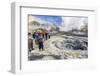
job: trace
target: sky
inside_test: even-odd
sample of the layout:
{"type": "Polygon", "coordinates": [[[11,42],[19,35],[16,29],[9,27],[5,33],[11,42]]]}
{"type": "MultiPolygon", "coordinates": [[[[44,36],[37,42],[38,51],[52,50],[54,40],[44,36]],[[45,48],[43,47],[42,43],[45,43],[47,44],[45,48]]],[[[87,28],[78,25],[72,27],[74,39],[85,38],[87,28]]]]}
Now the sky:
{"type": "Polygon", "coordinates": [[[72,29],[79,29],[80,30],[83,26],[84,28],[84,25],[88,24],[88,18],[86,17],[63,17],[64,24],[62,28],[61,26],[61,30],[64,31],[68,31],[72,29]]]}
{"type": "Polygon", "coordinates": [[[48,16],[40,15],[36,15],[38,16],[34,16],[32,17],[39,18],[41,20],[51,22],[56,25],[59,26],[60,30],[63,31],[68,31],[74,29],[82,29],[80,28],[85,27],[83,26],[87,23],[88,25],[88,17],[77,17],[79,16],[75,17],[70,17],[72,16],[69,17],[65,16],[67,17],[55,16],[48,16]]]}
{"type": "Polygon", "coordinates": [[[42,16],[35,16],[43,20],[51,22],[56,25],[61,25],[63,21],[62,18],[63,17],[57,16],[44,16],[40,15],[42,16]]]}

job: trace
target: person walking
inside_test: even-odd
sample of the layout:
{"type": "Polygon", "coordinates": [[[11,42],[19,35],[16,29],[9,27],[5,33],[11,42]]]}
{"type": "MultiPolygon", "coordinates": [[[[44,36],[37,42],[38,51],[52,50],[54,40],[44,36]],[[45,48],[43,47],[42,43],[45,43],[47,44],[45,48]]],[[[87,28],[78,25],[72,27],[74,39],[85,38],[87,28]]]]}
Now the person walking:
{"type": "Polygon", "coordinates": [[[31,33],[28,33],[28,49],[30,53],[34,48],[33,47],[33,40],[31,36],[31,33]]]}
{"type": "Polygon", "coordinates": [[[48,35],[49,40],[51,36],[49,32],[48,35]]]}
{"type": "Polygon", "coordinates": [[[48,33],[46,31],[45,35],[46,41],[48,38],[48,33]]]}
{"type": "Polygon", "coordinates": [[[35,44],[38,44],[38,41],[39,35],[37,31],[35,34],[35,44]]]}
{"type": "Polygon", "coordinates": [[[35,36],[36,32],[34,32],[32,37],[33,37],[34,40],[35,38],[35,36]]]}
{"type": "Polygon", "coordinates": [[[38,47],[40,51],[42,50],[43,52],[44,48],[44,44],[43,39],[41,35],[39,35],[38,42],[38,47]]]}

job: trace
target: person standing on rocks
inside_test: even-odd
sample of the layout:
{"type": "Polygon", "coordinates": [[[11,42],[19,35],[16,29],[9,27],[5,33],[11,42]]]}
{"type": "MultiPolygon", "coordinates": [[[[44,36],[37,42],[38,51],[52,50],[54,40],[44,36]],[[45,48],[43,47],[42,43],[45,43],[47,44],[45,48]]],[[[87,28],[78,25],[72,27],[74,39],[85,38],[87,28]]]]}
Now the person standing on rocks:
{"type": "Polygon", "coordinates": [[[39,35],[38,42],[38,47],[40,51],[42,50],[43,52],[44,48],[44,44],[43,40],[42,35],[39,35]]]}
{"type": "Polygon", "coordinates": [[[33,40],[31,36],[31,33],[28,33],[28,49],[30,53],[34,48],[33,47],[33,40]]]}
{"type": "Polygon", "coordinates": [[[46,31],[45,35],[47,41],[48,38],[48,33],[46,31]]]}

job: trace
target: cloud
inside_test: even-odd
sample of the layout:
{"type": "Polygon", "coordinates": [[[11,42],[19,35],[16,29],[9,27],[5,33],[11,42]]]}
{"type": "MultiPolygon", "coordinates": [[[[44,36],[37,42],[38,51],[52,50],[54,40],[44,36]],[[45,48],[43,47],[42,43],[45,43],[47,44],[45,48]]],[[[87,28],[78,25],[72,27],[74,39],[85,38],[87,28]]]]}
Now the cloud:
{"type": "Polygon", "coordinates": [[[42,16],[34,16],[37,17],[43,20],[51,22],[56,25],[61,25],[62,23],[62,17],[58,16],[46,16],[40,15],[42,16]]]}
{"type": "Polygon", "coordinates": [[[68,31],[72,29],[81,29],[81,27],[83,27],[87,22],[88,24],[88,18],[84,17],[63,17],[64,24],[62,28],[61,26],[60,29],[63,31],[68,31]]]}

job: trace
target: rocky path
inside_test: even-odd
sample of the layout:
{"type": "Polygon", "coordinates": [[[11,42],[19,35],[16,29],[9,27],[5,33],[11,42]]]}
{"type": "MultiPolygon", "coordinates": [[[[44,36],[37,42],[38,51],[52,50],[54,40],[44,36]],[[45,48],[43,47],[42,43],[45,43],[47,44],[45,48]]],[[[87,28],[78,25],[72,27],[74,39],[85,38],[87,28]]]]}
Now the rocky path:
{"type": "Polygon", "coordinates": [[[63,42],[61,41],[66,39],[60,36],[52,36],[51,38],[44,42],[44,49],[45,47],[44,51],[40,51],[39,52],[38,47],[39,46],[35,45],[35,50],[32,51],[30,55],[31,57],[33,55],[34,58],[34,55],[39,56],[41,56],[40,59],[45,60],[50,60],[55,59],[56,56],[58,56],[58,59],[70,59],[83,58],[87,58],[86,54],[87,56],[87,51],[77,50],[75,50],[75,51],[71,49],[72,50],[68,49],[60,49],[56,47],[55,46],[56,42],[63,42]]]}

